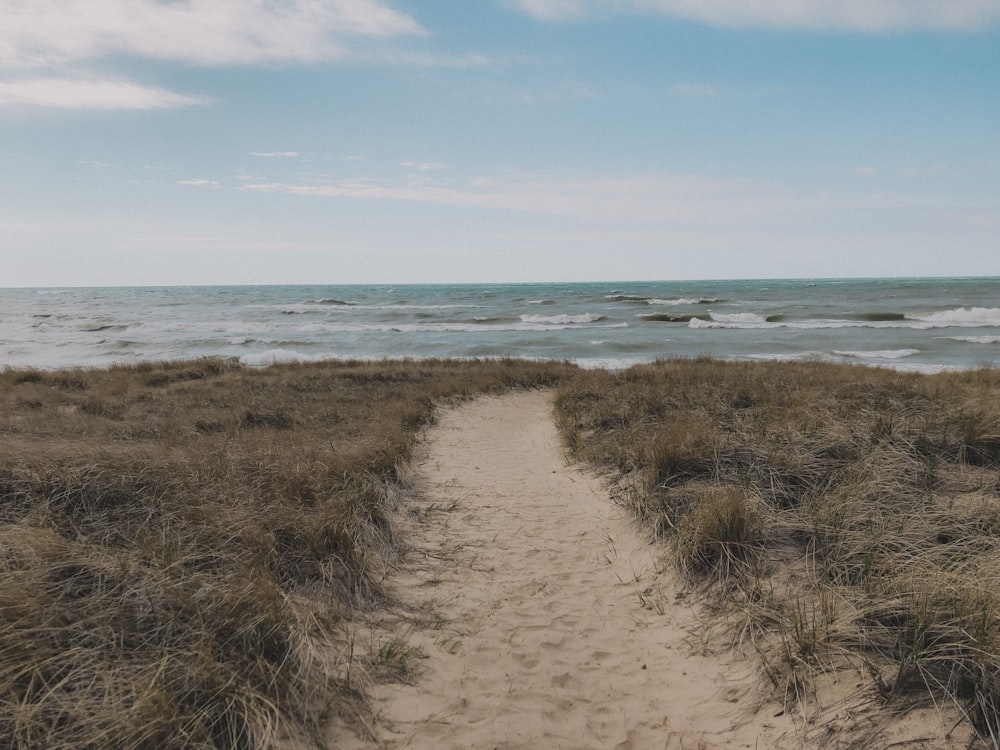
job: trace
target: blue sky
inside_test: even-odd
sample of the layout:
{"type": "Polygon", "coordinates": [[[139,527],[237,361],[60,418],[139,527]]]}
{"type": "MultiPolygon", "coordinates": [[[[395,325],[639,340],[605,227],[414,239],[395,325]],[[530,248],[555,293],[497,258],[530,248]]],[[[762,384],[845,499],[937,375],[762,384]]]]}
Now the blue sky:
{"type": "Polygon", "coordinates": [[[175,284],[468,282],[798,277],[1000,275],[1000,0],[270,0],[0,0],[0,286],[175,284]]]}

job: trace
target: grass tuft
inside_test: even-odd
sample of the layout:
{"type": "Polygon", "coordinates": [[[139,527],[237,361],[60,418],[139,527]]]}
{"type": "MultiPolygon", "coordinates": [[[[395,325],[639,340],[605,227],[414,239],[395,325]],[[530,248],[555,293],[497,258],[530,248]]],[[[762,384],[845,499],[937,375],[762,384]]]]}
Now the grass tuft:
{"type": "Polygon", "coordinates": [[[1000,374],[995,370],[928,375],[818,363],[740,363],[701,359],[664,361],[618,373],[582,373],[561,386],[556,408],[569,453],[610,473],[616,495],[654,535],[671,544],[678,565],[692,580],[705,581],[736,611],[760,653],[766,674],[789,702],[802,704],[817,673],[863,665],[879,698],[900,707],[924,701],[952,700],[960,706],[982,737],[1000,748],[1000,374]]]}

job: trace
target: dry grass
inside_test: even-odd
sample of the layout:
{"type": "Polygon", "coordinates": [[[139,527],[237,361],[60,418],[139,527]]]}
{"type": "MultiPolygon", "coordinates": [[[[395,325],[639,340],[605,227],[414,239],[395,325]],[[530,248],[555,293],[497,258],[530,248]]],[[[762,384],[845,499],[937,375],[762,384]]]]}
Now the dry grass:
{"type": "Polygon", "coordinates": [[[866,672],[873,697],[900,709],[927,700],[955,700],[982,736],[1000,744],[1000,373],[992,370],[932,377],[820,364],[755,364],[692,360],[664,362],[616,373],[521,361],[461,362],[323,363],[250,369],[215,361],[64,371],[7,370],[0,378],[0,746],[16,748],[270,748],[296,742],[321,747],[318,729],[332,713],[363,711],[361,673],[407,676],[415,654],[403,638],[384,642],[363,665],[343,638],[353,613],[381,604],[381,582],[403,545],[393,522],[408,491],[406,465],[418,433],[442,402],[511,388],[559,385],[559,419],[570,452],[614,474],[617,497],[672,549],[685,576],[712,586],[742,617],[741,637],[752,639],[774,686],[791,701],[808,698],[812,675],[849,666],[866,672]]]}
{"type": "Polygon", "coordinates": [[[874,697],[899,708],[931,700],[955,700],[983,738],[1000,747],[1000,370],[929,376],[815,363],[736,363],[698,359],[660,362],[619,373],[585,372],[562,387],[558,399],[561,426],[571,453],[613,473],[617,495],[654,534],[673,546],[679,566],[694,581],[709,581],[743,617],[741,636],[754,639],[771,680],[787,697],[802,700],[815,673],[851,666],[867,671],[874,697]]]}
{"type": "Polygon", "coordinates": [[[13,748],[268,748],[294,741],[320,746],[318,727],[332,711],[357,710],[361,701],[351,652],[329,636],[352,611],[378,603],[382,579],[400,544],[392,519],[406,487],[404,467],[420,428],[432,421],[436,403],[490,391],[555,384],[571,367],[517,361],[287,364],[253,371],[215,360],[95,370],[8,370],[0,374],[0,709],[0,745],[13,748]]]}

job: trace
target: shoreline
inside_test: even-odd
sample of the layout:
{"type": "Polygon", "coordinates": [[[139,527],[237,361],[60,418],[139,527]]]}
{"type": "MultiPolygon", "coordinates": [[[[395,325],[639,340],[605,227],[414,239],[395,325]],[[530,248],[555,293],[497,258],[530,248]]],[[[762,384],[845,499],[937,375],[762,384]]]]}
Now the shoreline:
{"type": "Polygon", "coordinates": [[[816,283],[804,281],[651,282],[535,285],[529,289],[507,285],[379,287],[369,286],[232,287],[76,290],[53,293],[1,290],[0,366],[55,367],[145,363],[208,357],[235,358],[256,365],[277,361],[343,361],[389,357],[435,358],[515,356],[618,369],[663,358],[709,356],[725,360],[818,360],[935,371],[1000,363],[1000,279],[885,280],[816,283]]]}

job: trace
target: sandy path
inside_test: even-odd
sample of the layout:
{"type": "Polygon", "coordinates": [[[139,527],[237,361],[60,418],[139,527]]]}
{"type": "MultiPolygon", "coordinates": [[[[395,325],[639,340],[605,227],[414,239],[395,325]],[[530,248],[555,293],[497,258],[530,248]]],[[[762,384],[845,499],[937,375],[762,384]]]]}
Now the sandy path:
{"type": "MultiPolygon", "coordinates": [[[[427,490],[417,509],[424,519],[409,532],[416,549],[389,583],[390,590],[417,612],[407,645],[421,654],[410,683],[373,686],[376,743],[357,742],[355,747],[402,748],[744,748],[821,747],[796,735],[791,718],[772,704],[761,708],[752,663],[730,652],[714,652],[702,647],[697,609],[676,598],[674,580],[657,569],[655,551],[624,520],[599,480],[566,465],[551,414],[551,393],[532,392],[480,399],[444,413],[432,431],[418,469],[427,490]]],[[[401,626],[396,620],[369,636],[375,647],[401,626]]],[[[346,747],[341,734],[333,746],[346,747]]]]}
{"type": "Polygon", "coordinates": [[[380,748],[697,748],[699,740],[729,747],[755,747],[758,731],[730,727],[745,724],[747,669],[698,652],[697,623],[675,615],[693,616],[687,608],[674,608],[655,584],[655,549],[639,538],[610,501],[600,481],[566,465],[551,416],[550,393],[533,392],[481,399],[442,414],[419,469],[427,484],[423,505],[432,509],[414,531],[417,551],[390,584],[399,597],[440,618],[411,633],[408,644],[422,651],[413,685],[387,684],[373,688],[380,748]]]}

